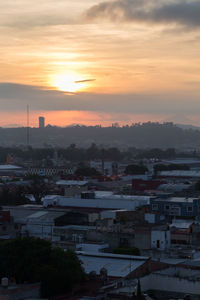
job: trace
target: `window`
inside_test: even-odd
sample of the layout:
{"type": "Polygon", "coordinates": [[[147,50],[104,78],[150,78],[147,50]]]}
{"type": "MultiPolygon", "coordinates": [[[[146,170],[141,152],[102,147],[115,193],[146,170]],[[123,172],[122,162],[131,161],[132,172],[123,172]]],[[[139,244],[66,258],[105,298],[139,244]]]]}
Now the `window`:
{"type": "Polygon", "coordinates": [[[158,204],[152,204],[152,210],[158,210],[158,204]]]}
{"type": "Polygon", "coordinates": [[[192,212],[193,211],[193,207],[192,206],[188,206],[187,209],[188,212],[192,212]]]}

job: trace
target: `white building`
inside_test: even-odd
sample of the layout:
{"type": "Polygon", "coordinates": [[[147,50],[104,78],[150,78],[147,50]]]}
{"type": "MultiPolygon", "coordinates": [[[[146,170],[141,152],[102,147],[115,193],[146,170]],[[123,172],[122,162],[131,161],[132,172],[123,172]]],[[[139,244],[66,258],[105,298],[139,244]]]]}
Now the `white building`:
{"type": "Polygon", "coordinates": [[[110,209],[123,209],[136,210],[136,208],[149,204],[150,200],[150,197],[146,196],[129,196],[108,194],[104,194],[96,193],[96,196],[92,199],[77,197],[72,198],[72,197],[57,196],[53,197],[53,199],[46,196],[43,199],[43,205],[44,207],[48,207],[50,205],[60,206],[67,207],[83,207],[87,208],[110,209]]]}
{"type": "Polygon", "coordinates": [[[155,249],[155,248],[159,250],[165,250],[169,248],[171,243],[171,234],[169,229],[167,230],[162,229],[164,230],[155,229],[157,230],[152,229],[151,234],[151,248],[155,249]]]}

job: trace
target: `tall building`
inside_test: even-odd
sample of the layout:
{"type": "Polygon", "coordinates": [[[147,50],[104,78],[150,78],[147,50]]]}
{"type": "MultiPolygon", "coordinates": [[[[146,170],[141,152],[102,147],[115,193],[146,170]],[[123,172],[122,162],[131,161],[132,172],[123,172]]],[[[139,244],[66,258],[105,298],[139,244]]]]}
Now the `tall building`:
{"type": "Polygon", "coordinates": [[[39,118],[39,128],[44,128],[45,126],[45,118],[41,116],[39,118]]]}

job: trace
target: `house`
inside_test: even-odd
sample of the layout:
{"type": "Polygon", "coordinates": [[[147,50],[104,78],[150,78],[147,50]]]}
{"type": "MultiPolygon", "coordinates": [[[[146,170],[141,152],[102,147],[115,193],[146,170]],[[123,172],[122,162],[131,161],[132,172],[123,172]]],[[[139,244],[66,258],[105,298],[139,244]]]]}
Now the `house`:
{"type": "Polygon", "coordinates": [[[136,225],[134,228],[135,243],[135,247],[136,247],[142,250],[153,249],[160,250],[158,251],[163,251],[170,248],[171,243],[170,230],[168,225],[167,225],[146,224],[142,225],[136,225]]]}
{"type": "Polygon", "coordinates": [[[150,202],[150,206],[151,210],[155,212],[159,212],[164,215],[171,217],[175,216],[190,217],[195,217],[199,215],[200,211],[200,198],[195,198],[173,197],[169,197],[164,199],[162,198],[151,199],[150,202]]]}
{"type": "Polygon", "coordinates": [[[174,219],[170,225],[171,233],[171,244],[192,245],[199,246],[200,244],[200,225],[198,221],[191,220],[185,219],[187,220],[181,219],[174,219]]]}

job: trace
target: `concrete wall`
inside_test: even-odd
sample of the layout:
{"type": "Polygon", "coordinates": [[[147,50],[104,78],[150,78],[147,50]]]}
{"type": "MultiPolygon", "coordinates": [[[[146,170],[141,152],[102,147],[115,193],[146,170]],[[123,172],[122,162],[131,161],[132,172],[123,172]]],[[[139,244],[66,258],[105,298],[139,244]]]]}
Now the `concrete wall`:
{"type": "Polygon", "coordinates": [[[21,231],[22,235],[26,235],[26,234],[32,237],[43,238],[47,239],[51,239],[52,237],[52,235],[53,225],[41,224],[29,224],[22,226],[21,231]]]}
{"type": "Polygon", "coordinates": [[[149,231],[143,231],[145,232],[140,231],[135,233],[135,247],[139,248],[140,249],[150,249],[151,247],[151,232],[149,231]]]}
{"type": "Polygon", "coordinates": [[[163,275],[157,274],[151,274],[149,275],[144,277],[140,279],[141,283],[141,287],[142,291],[153,290],[160,290],[169,292],[173,292],[187,294],[200,295],[200,281],[191,281],[186,279],[182,279],[177,277],[171,277],[163,275]]]}
{"type": "Polygon", "coordinates": [[[170,247],[170,231],[168,230],[152,230],[151,235],[151,248],[158,248],[156,249],[164,250],[170,247]]]}
{"type": "Polygon", "coordinates": [[[145,213],[145,221],[147,221],[149,223],[155,223],[155,218],[156,220],[155,216],[157,215],[150,213],[145,213]]]}

